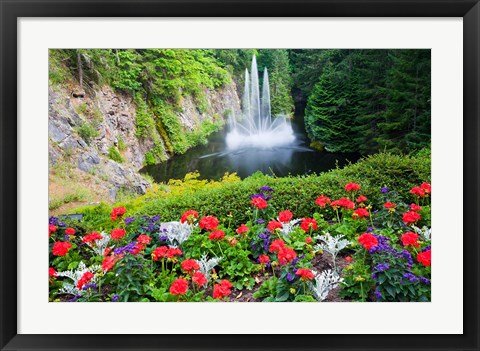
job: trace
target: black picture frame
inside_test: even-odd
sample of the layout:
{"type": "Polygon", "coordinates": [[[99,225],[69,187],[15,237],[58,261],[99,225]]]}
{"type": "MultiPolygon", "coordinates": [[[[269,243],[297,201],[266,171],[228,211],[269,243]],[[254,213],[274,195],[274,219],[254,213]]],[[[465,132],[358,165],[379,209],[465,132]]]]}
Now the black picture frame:
{"type": "MultiPolygon", "coordinates": [[[[296,0],[117,0],[113,1],[65,0],[0,0],[1,21],[0,152],[1,157],[0,176],[0,265],[0,346],[2,350],[214,350],[460,350],[479,350],[479,309],[478,298],[479,264],[479,232],[478,209],[479,150],[480,62],[480,6],[478,0],[296,0]],[[17,133],[17,18],[22,17],[131,17],[360,17],[463,17],[463,100],[464,114],[463,118],[464,210],[464,264],[463,269],[464,333],[460,335],[347,335],[240,335],[53,335],[35,335],[17,334],[17,237],[17,207],[23,205],[17,202],[17,138],[22,138],[17,133]]],[[[233,316],[225,322],[235,324],[233,316]]],[[[252,322],[262,324],[253,317],[252,322]]],[[[379,316],[379,323],[385,322],[379,316]]]]}

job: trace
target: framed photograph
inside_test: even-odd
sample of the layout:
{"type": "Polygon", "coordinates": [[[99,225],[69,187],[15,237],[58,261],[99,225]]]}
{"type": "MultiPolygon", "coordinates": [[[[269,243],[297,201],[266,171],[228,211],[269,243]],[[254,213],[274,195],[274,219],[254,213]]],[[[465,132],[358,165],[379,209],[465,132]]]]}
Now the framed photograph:
{"type": "Polygon", "coordinates": [[[2,350],[96,349],[219,349],[424,350],[429,349],[478,350],[478,155],[480,6],[477,0],[408,2],[268,1],[244,2],[196,1],[40,1],[2,2],[1,105],[1,314],[0,343],[2,350]],[[48,212],[49,236],[41,234],[48,212]]]}

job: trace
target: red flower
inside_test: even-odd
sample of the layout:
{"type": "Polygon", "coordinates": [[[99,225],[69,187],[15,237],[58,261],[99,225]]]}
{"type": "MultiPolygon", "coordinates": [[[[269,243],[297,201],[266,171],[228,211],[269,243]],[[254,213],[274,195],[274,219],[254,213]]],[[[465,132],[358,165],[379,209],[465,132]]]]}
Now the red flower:
{"type": "Polygon", "coordinates": [[[126,234],[125,230],[121,229],[122,228],[117,228],[112,231],[111,234],[110,233],[112,239],[119,239],[123,238],[126,234]]]}
{"type": "Polygon", "coordinates": [[[379,245],[378,244],[378,241],[376,237],[372,234],[368,233],[364,233],[358,238],[358,242],[363,245],[363,247],[367,250],[369,250],[375,246],[379,245]]]}
{"type": "Polygon", "coordinates": [[[219,224],[218,220],[216,217],[212,216],[205,216],[200,220],[199,225],[201,229],[211,230],[215,230],[219,224]]]}
{"type": "Polygon", "coordinates": [[[49,224],[49,234],[50,234],[56,231],[57,229],[58,228],[54,225],[49,224]]]}
{"type": "Polygon", "coordinates": [[[414,203],[413,202],[410,206],[410,209],[414,211],[421,211],[422,209],[422,207],[414,203]]]}
{"type": "Polygon", "coordinates": [[[94,274],[88,271],[86,271],[78,281],[77,284],[77,289],[81,290],[83,286],[94,277],[94,274]]]}
{"type": "Polygon", "coordinates": [[[280,264],[285,264],[290,262],[297,256],[295,251],[291,248],[286,246],[283,246],[279,251],[277,255],[280,264]]]}
{"type": "Polygon", "coordinates": [[[387,202],[382,206],[386,209],[396,208],[397,205],[391,202],[387,202]]]}
{"type": "Polygon", "coordinates": [[[184,212],[181,217],[181,223],[183,223],[186,221],[189,223],[193,223],[194,219],[199,217],[197,216],[199,216],[197,211],[193,210],[189,210],[185,212],[184,212]]]}
{"type": "Polygon", "coordinates": [[[124,207],[115,207],[117,208],[113,208],[113,209],[110,216],[111,216],[111,220],[116,220],[118,216],[119,217],[124,216],[122,215],[126,213],[126,208],[124,207]]]}
{"type": "Polygon", "coordinates": [[[242,234],[248,232],[249,228],[244,224],[241,224],[239,228],[237,228],[236,233],[238,234],[242,234]]]}
{"type": "Polygon", "coordinates": [[[360,185],[356,183],[350,182],[346,184],[345,189],[345,190],[350,192],[351,191],[357,191],[361,189],[360,185]]]}
{"type": "Polygon", "coordinates": [[[417,212],[413,211],[410,211],[403,214],[403,221],[407,224],[414,223],[421,219],[421,217],[417,212]]]}
{"type": "Polygon", "coordinates": [[[52,254],[56,256],[65,256],[69,250],[72,246],[72,244],[68,242],[55,242],[52,250],[52,254]]]}
{"type": "Polygon", "coordinates": [[[179,278],[173,282],[169,290],[172,295],[183,295],[187,292],[188,288],[188,283],[185,279],[181,278],[179,278]]]}
{"type": "Polygon", "coordinates": [[[401,240],[404,246],[408,246],[411,245],[417,247],[419,247],[418,240],[418,234],[417,234],[413,232],[407,232],[401,236],[401,240]]]}
{"type": "Polygon", "coordinates": [[[145,249],[145,245],[137,243],[134,247],[132,251],[132,254],[135,255],[139,253],[140,252],[145,249]]]}
{"type": "Polygon", "coordinates": [[[210,233],[209,238],[211,240],[222,240],[225,236],[225,235],[224,231],[221,230],[217,230],[210,233]]]}
{"type": "Polygon", "coordinates": [[[115,263],[117,260],[118,259],[114,256],[108,256],[107,258],[106,256],[102,262],[102,269],[106,272],[107,272],[113,268],[115,263]]]}
{"type": "Polygon", "coordinates": [[[268,204],[267,201],[260,197],[255,197],[251,200],[251,204],[258,208],[258,209],[262,209],[266,208],[268,204]]]}
{"type": "Polygon", "coordinates": [[[431,192],[431,184],[424,182],[423,182],[420,187],[424,190],[425,194],[430,194],[431,192]]]}
{"type": "Polygon", "coordinates": [[[312,271],[309,269],[305,268],[301,268],[297,270],[296,275],[301,277],[301,279],[306,280],[310,280],[314,279],[314,275],[312,271]]]}
{"type": "Polygon", "coordinates": [[[277,228],[279,229],[283,227],[282,223],[279,222],[275,220],[273,220],[268,223],[267,228],[273,233],[277,228]]]}
{"type": "Polygon", "coordinates": [[[220,284],[215,284],[214,286],[213,293],[213,297],[216,299],[220,299],[227,296],[231,294],[231,292],[230,288],[232,288],[232,284],[227,280],[222,280],[220,284]]]}
{"type": "Polygon", "coordinates": [[[76,229],[70,228],[66,228],[65,233],[65,234],[70,235],[74,235],[76,231],[74,230],[76,229]]]}
{"type": "Polygon", "coordinates": [[[152,258],[155,262],[156,261],[160,258],[164,258],[167,256],[168,248],[167,246],[162,246],[154,249],[154,250],[152,253],[152,258]]]}
{"type": "Polygon", "coordinates": [[[355,206],[355,205],[352,200],[347,199],[344,197],[342,197],[342,198],[338,200],[334,200],[331,204],[332,207],[344,207],[344,208],[353,210],[355,206]]]}
{"type": "Polygon", "coordinates": [[[199,269],[199,266],[196,260],[192,259],[187,259],[182,262],[181,266],[184,271],[190,274],[194,271],[199,269]]]}
{"type": "Polygon", "coordinates": [[[425,190],[420,187],[413,187],[410,192],[415,195],[421,197],[425,196],[425,190]]]}
{"type": "Polygon", "coordinates": [[[310,228],[314,230],[315,230],[318,228],[317,223],[314,218],[303,218],[301,223],[300,225],[301,229],[305,231],[306,232],[310,230],[310,228]]]}
{"type": "Polygon", "coordinates": [[[168,248],[166,255],[168,258],[172,258],[176,256],[179,256],[183,254],[181,250],[179,248],[171,247],[173,248],[168,248]]]}
{"type": "Polygon", "coordinates": [[[277,239],[273,241],[270,246],[269,249],[270,252],[275,252],[279,250],[284,247],[285,244],[283,240],[279,239],[277,239]]]}
{"type": "Polygon", "coordinates": [[[93,231],[95,232],[90,233],[86,235],[82,238],[82,242],[86,243],[91,242],[97,240],[99,240],[103,238],[102,235],[97,232],[93,231]]]}
{"type": "Polygon", "coordinates": [[[417,256],[417,260],[425,266],[431,266],[431,250],[427,250],[427,251],[419,253],[417,256]]]}
{"type": "Polygon", "coordinates": [[[353,259],[349,256],[346,256],[345,259],[349,264],[352,260],[353,259]]]}
{"type": "Polygon", "coordinates": [[[151,239],[152,238],[147,235],[139,235],[139,236],[136,241],[138,242],[136,243],[147,245],[150,243],[151,239]]]}
{"type": "Polygon", "coordinates": [[[359,209],[355,210],[352,216],[353,219],[368,217],[370,215],[368,211],[364,208],[357,208],[359,209]]]}
{"type": "Polygon", "coordinates": [[[227,240],[230,246],[235,246],[237,242],[236,238],[232,237],[230,238],[227,239],[227,240]]]}
{"type": "Polygon", "coordinates": [[[197,285],[202,286],[206,283],[207,283],[207,280],[203,273],[199,271],[198,271],[194,273],[192,277],[192,281],[197,284],[197,285]]]}
{"type": "Polygon", "coordinates": [[[281,212],[280,212],[278,216],[279,221],[283,223],[289,222],[293,216],[292,212],[288,210],[286,210],[281,212]]]}
{"type": "Polygon", "coordinates": [[[57,276],[57,272],[53,267],[49,267],[49,277],[55,277],[57,276]]]}
{"type": "Polygon", "coordinates": [[[330,204],[331,202],[330,198],[326,196],[322,195],[315,200],[315,202],[316,204],[321,207],[325,207],[327,203],[330,204]]]}
{"type": "Polygon", "coordinates": [[[357,204],[358,203],[364,202],[368,200],[367,197],[363,196],[365,195],[360,195],[356,200],[357,204]]]}
{"type": "Polygon", "coordinates": [[[270,259],[268,255],[260,255],[259,258],[259,263],[261,264],[265,264],[271,261],[270,260],[270,259]]]}
{"type": "Polygon", "coordinates": [[[104,254],[103,252],[104,257],[108,256],[108,255],[112,250],[112,248],[108,247],[106,249],[105,247],[104,254]]]}
{"type": "Polygon", "coordinates": [[[310,237],[306,237],[305,239],[305,243],[309,244],[310,243],[314,240],[310,237]]]}

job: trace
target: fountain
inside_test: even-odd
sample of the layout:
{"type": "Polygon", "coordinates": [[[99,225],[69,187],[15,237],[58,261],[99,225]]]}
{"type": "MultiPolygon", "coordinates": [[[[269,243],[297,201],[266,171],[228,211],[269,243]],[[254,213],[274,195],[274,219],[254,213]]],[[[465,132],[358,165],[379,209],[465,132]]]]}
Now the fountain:
{"type": "Polygon", "coordinates": [[[230,129],[226,137],[227,150],[234,150],[254,148],[255,149],[271,149],[279,147],[291,145],[295,142],[295,136],[289,120],[284,116],[271,117],[270,93],[268,72],[266,68],[264,69],[262,95],[260,96],[259,80],[256,59],[253,55],[250,74],[246,68],[245,75],[245,86],[242,103],[242,116],[238,121],[234,115],[229,118],[230,129]]]}

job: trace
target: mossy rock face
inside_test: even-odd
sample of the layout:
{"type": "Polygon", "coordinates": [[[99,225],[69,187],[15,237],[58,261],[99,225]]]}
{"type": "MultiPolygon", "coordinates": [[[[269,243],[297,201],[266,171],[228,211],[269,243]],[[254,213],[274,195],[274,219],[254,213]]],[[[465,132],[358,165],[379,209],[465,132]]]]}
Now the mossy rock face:
{"type": "Polygon", "coordinates": [[[324,151],[324,144],[318,141],[312,141],[310,144],[310,146],[311,148],[316,150],[319,151],[324,151]]]}

